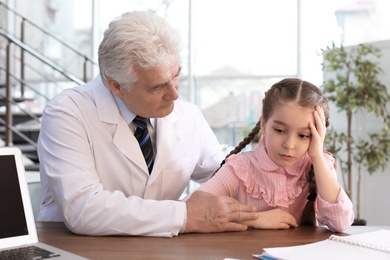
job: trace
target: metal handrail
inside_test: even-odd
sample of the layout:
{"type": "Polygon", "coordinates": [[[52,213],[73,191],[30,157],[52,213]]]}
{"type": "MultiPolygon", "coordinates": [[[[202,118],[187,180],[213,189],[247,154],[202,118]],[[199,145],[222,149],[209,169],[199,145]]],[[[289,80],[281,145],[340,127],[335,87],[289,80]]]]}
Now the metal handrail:
{"type": "MultiPolygon", "coordinates": [[[[25,80],[22,79],[17,77],[15,74],[8,72],[8,73],[12,79],[21,84],[25,85],[31,91],[35,94],[43,98],[47,101],[49,101],[50,98],[49,97],[45,95],[33,88],[31,84],[25,80]]],[[[0,70],[5,71],[6,71],[6,68],[5,68],[0,65],[0,70]]],[[[46,79],[45,77],[45,79],[49,81],[49,79],[46,79]]],[[[45,76],[43,75],[42,75],[43,77],[45,76]]]]}
{"type": "Polygon", "coordinates": [[[42,62],[44,64],[50,67],[71,81],[79,85],[85,83],[77,77],[67,72],[60,66],[54,62],[44,56],[35,50],[31,48],[13,36],[7,33],[0,29],[0,35],[7,40],[6,49],[6,86],[6,93],[5,108],[6,106],[5,121],[6,130],[5,137],[5,145],[12,145],[12,135],[15,130],[13,126],[13,119],[11,106],[12,102],[11,93],[11,79],[12,75],[11,70],[11,44],[13,44],[42,62]]]}
{"type": "MultiPolygon", "coordinates": [[[[8,40],[8,42],[10,42],[21,48],[22,50],[26,51],[33,56],[38,59],[42,62],[58,72],[65,77],[74,82],[78,84],[84,84],[85,82],[74,75],[65,71],[65,69],[51,60],[45,57],[37,51],[25,44],[15,37],[10,34],[7,33],[1,29],[0,30],[0,36],[2,36],[8,40]]],[[[6,55],[10,55],[10,52],[7,52],[6,55]]]]}
{"type": "Polygon", "coordinates": [[[86,55],[80,52],[74,47],[70,45],[63,40],[52,33],[43,27],[37,24],[31,20],[25,17],[16,11],[4,4],[5,3],[0,2],[0,7],[2,6],[13,13],[14,14],[19,17],[23,19],[22,20],[27,22],[47,35],[56,40],[64,46],[68,48],[78,55],[84,58],[85,62],[89,62],[97,66],[98,64],[92,59],[86,55]]]}
{"type": "MultiPolygon", "coordinates": [[[[26,100],[24,91],[26,87],[33,91],[37,97],[37,95],[44,98],[47,102],[49,98],[32,86],[32,82],[25,79],[25,70],[28,69],[34,71],[35,68],[31,68],[29,63],[25,62],[25,54],[27,53],[46,66],[50,67],[61,79],[65,79],[68,82],[73,82],[78,85],[83,84],[88,81],[94,66],[98,67],[97,63],[89,57],[53,33],[9,7],[0,0],[0,13],[3,9],[6,13],[5,17],[9,15],[16,19],[14,21],[20,23],[20,27],[19,36],[12,32],[8,32],[8,27],[0,28],[0,39],[4,38],[0,55],[4,58],[4,63],[5,67],[0,67],[0,72],[5,74],[5,96],[0,94],[0,98],[4,100],[3,104],[5,107],[5,119],[0,118],[0,123],[4,125],[5,129],[5,146],[13,146],[13,134],[15,134],[29,144],[36,148],[36,142],[32,140],[22,132],[14,124],[13,106],[17,106],[23,114],[37,122],[40,120],[35,114],[23,108],[25,107],[19,104],[20,101],[26,100]],[[46,56],[38,49],[36,49],[25,40],[25,35],[31,30],[35,30],[42,33],[42,37],[49,37],[68,51],[69,51],[82,60],[77,64],[82,66],[82,74],[78,77],[67,69],[66,65],[60,65],[46,56]],[[20,88],[21,97],[13,97],[11,88],[16,82],[20,88]],[[14,73],[15,65],[20,63],[20,68],[18,73],[14,73]],[[18,48],[20,54],[17,58],[15,48],[18,48]]],[[[42,82],[51,82],[57,84],[56,80],[51,79],[45,74],[41,74],[35,70],[37,75],[42,76],[42,82]]]]}

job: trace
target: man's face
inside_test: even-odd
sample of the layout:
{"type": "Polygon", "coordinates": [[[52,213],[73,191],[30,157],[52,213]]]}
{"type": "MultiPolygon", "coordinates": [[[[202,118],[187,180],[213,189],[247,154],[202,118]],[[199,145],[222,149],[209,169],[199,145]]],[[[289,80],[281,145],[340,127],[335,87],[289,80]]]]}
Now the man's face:
{"type": "Polygon", "coordinates": [[[110,86],[111,89],[116,96],[119,97],[130,110],[140,116],[147,118],[165,117],[173,111],[174,107],[174,102],[178,97],[178,80],[181,68],[177,55],[171,55],[168,63],[151,69],[139,70],[137,73],[139,80],[133,83],[129,91],[121,87],[118,87],[114,89],[110,86]]]}

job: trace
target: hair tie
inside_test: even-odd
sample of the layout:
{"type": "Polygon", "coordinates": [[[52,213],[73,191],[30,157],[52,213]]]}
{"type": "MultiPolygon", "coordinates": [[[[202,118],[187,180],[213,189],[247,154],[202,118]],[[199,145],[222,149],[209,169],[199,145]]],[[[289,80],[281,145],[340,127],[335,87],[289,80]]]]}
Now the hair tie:
{"type": "Polygon", "coordinates": [[[317,196],[317,193],[310,193],[307,198],[307,200],[312,201],[314,202],[317,196]]]}

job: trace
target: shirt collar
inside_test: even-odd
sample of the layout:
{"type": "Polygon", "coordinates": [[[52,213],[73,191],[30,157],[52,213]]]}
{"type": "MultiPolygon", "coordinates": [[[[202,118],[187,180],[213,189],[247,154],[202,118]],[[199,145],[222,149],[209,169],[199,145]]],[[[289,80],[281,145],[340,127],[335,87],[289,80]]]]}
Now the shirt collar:
{"type": "MultiPolygon", "coordinates": [[[[136,116],[136,114],[131,111],[123,102],[122,100],[113,94],[112,94],[120,112],[120,113],[125,121],[128,125],[133,121],[136,116]]],[[[154,127],[156,118],[150,118],[149,123],[150,121],[151,126],[154,127]]]]}

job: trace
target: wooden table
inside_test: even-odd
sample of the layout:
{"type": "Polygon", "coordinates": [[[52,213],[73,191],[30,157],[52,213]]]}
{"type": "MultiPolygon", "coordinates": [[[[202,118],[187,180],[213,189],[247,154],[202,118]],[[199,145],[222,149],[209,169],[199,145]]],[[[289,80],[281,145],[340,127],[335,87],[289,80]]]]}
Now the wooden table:
{"type": "MultiPolygon", "coordinates": [[[[240,232],[232,232],[205,234],[182,234],[176,237],[170,238],[144,237],[129,237],[115,236],[97,237],[78,235],[73,234],[65,227],[63,223],[53,223],[37,222],[38,237],[40,241],[85,257],[91,259],[203,259],[212,259],[221,260],[225,258],[253,259],[252,253],[262,253],[264,248],[282,246],[288,246],[311,243],[327,239],[332,233],[323,227],[303,227],[293,228],[286,230],[251,230],[240,232]]],[[[357,234],[377,230],[383,228],[390,229],[390,227],[353,226],[338,235],[357,234]]]]}

